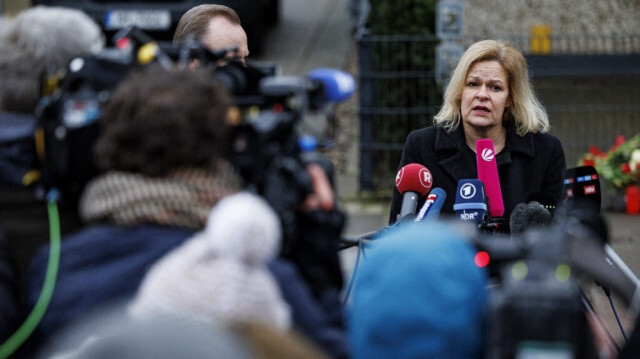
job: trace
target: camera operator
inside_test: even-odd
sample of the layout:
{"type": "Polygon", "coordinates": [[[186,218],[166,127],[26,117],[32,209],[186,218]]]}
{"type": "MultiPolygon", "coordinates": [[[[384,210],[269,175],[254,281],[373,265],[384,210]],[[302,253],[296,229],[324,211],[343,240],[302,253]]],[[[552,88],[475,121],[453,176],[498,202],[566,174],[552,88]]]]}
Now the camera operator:
{"type": "MultiPolygon", "coordinates": [[[[281,260],[272,262],[271,269],[279,283],[285,299],[291,305],[294,324],[305,334],[317,342],[334,357],[346,357],[348,353],[340,292],[342,288],[342,274],[338,254],[338,239],[344,225],[344,218],[341,212],[336,208],[334,191],[326,170],[332,171],[332,164],[322,161],[316,162],[311,161],[305,165],[312,184],[312,191],[298,208],[299,228],[293,249],[288,253],[281,253],[281,260]],[[301,274],[310,288],[306,289],[291,285],[301,274]]],[[[232,60],[239,60],[246,65],[245,57],[249,54],[246,35],[240,24],[240,20],[235,12],[226,6],[211,4],[195,6],[185,13],[179,23],[174,36],[174,43],[182,43],[192,35],[211,51],[237,48],[236,52],[229,53],[227,59],[232,60]]]]}
{"type": "MultiPolygon", "coordinates": [[[[64,69],[70,59],[81,54],[97,52],[103,47],[104,41],[100,28],[93,20],[81,11],[61,8],[40,6],[25,10],[12,19],[3,19],[0,28],[0,222],[4,229],[7,242],[1,249],[0,258],[15,262],[17,289],[19,299],[24,295],[22,286],[28,262],[38,245],[46,242],[49,233],[46,205],[35,193],[34,184],[38,179],[39,173],[35,170],[37,162],[34,141],[34,130],[36,126],[36,107],[47,85],[43,77],[64,69]]],[[[79,226],[75,208],[68,206],[63,208],[61,218],[65,230],[71,231],[79,226]]],[[[18,316],[19,310],[8,305],[0,307],[2,311],[10,311],[12,317],[18,316]]],[[[8,316],[2,326],[10,326],[12,322],[8,316]]],[[[11,272],[2,272],[4,276],[11,272]]]]}
{"type": "Polygon", "coordinates": [[[238,60],[244,62],[245,57],[249,56],[248,41],[247,36],[241,25],[241,20],[235,11],[227,6],[214,4],[204,4],[192,8],[181,17],[176,29],[173,40],[174,43],[181,43],[187,40],[190,35],[194,35],[206,47],[211,51],[215,51],[234,48],[237,50],[228,54],[227,60],[238,60]]]}

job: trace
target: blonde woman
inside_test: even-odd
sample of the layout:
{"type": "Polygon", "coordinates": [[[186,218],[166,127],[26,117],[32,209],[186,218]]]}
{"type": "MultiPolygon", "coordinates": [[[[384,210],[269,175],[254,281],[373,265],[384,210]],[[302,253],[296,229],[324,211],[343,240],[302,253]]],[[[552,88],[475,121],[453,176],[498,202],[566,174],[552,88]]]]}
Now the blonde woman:
{"type": "MultiPolygon", "coordinates": [[[[406,141],[399,167],[412,163],[418,163],[427,167],[433,176],[433,187],[441,187],[447,194],[441,214],[452,214],[458,180],[477,178],[475,144],[478,139],[492,139],[494,146],[505,210],[504,217],[507,224],[511,212],[518,203],[528,202],[538,196],[553,196],[558,202],[564,197],[563,182],[566,167],[564,151],[561,143],[556,137],[548,133],[550,126],[546,111],[536,97],[529,79],[526,61],[521,53],[507,43],[493,40],[482,40],[470,46],[461,58],[453,73],[445,95],[443,106],[434,118],[434,126],[412,131],[406,141]]],[[[394,223],[401,208],[402,195],[394,188],[390,217],[390,223],[394,223]]],[[[503,231],[510,231],[506,225],[503,231]]]]}

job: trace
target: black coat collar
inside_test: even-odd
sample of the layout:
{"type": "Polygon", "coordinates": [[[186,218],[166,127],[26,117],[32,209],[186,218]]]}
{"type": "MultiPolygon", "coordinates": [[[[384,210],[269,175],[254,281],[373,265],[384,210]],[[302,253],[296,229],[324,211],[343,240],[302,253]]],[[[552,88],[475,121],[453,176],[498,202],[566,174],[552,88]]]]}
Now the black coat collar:
{"type": "MultiPolygon", "coordinates": [[[[464,134],[463,126],[459,125],[453,132],[447,133],[445,129],[441,127],[437,130],[434,148],[435,152],[438,153],[441,159],[439,163],[445,171],[449,173],[456,181],[467,177],[469,170],[469,165],[476,165],[469,162],[464,134]]],[[[497,165],[501,166],[512,162],[512,153],[534,158],[535,154],[535,149],[533,136],[530,132],[524,136],[518,136],[515,130],[515,126],[512,122],[508,122],[506,127],[507,129],[507,137],[505,147],[497,156],[497,165]]]]}

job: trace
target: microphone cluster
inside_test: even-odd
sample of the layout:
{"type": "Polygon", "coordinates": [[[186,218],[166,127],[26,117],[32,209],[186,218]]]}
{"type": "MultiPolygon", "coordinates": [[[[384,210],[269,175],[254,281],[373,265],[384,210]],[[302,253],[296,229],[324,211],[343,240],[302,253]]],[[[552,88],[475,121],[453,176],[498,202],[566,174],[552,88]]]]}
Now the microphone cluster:
{"type": "MultiPolygon", "coordinates": [[[[503,220],[504,208],[493,142],[489,139],[481,139],[476,142],[478,179],[463,179],[459,181],[453,210],[461,220],[478,224],[480,228],[494,230],[500,227],[503,220]]],[[[404,166],[398,171],[396,178],[396,187],[403,197],[400,212],[397,217],[398,222],[410,219],[415,221],[430,220],[438,217],[446,198],[446,193],[440,188],[433,188],[433,179],[429,170],[421,164],[412,163],[404,166]],[[427,195],[424,204],[416,214],[417,204],[427,195]]]]}
{"type": "MultiPolygon", "coordinates": [[[[577,168],[568,170],[565,182],[567,200],[553,217],[559,199],[548,193],[532,193],[525,203],[518,204],[510,214],[509,223],[512,236],[517,234],[518,240],[513,241],[499,235],[482,235],[488,233],[493,234],[503,225],[505,211],[492,140],[479,140],[476,144],[478,178],[462,179],[458,182],[453,209],[457,218],[475,225],[484,232],[471,234],[473,244],[478,251],[474,260],[478,267],[486,268],[490,277],[501,282],[501,286],[495,287],[488,305],[489,325],[486,357],[503,357],[506,352],[515,353],[531,338],[544,342],[560,342],[576,348],[576,357],[583,357],[592,349],[587,325],[573,273],[586,274],[614,289],[629,308],[640,309],[640,281],[617,256],[606,243],[606,225],[599,222],[600,191],[597,174],[594,168],[577,168]],[[535,312],[545,325],[531,325],[530,312],[535,312]],[[551,321],[560,314],[567,319],[558,324],[551,321]],[[541,230],[529,231],[537,226],[541,230]],[[529,268],[531,273],[519,269],[529,268]]],[[[412,163],[400,168],[396,178],[396,187],[402,195],[402,206],[395,223],[427,221],[438,219],[447,195],[442,188],[433,187],[434,182],[429,170],[420,164],[412,163]],[[418,209],[418,205],[424,198],[424,204],[418,209]]],[[[375,239],[394,226],[363,235],[359,239],[375,239]]],[[[352,241],[349,246],[360,244],[352,241]]]]}
{"type": "Polygon", "coordinates": [[[396,178],[396,186],[399,191],[403,195],[401,209],[397,218],[397,222],[412,220],[417,222],[437,219],[444,204],[446,198],[446,194],[444,190],[440,188],[432,188],[433,180],[431,173],[425,166],[415,163],[404,165],[398,172],[396,178]],[[420,210],[416,213],[418,202],[426,196],[426,200],[420,210]]]}
{"type": "Polygon", "coordinates": [[[498,172],[495,152],[492,140],[488,139],[481,139],[476,141],[476,158],[478,179],[463,179],[459,181],[456,193],[456,200],[453,208],[456,215],[461,221],[476,223],[482,230],[494,231],[502,226],[504,211],[504,206],[498,172]]]}

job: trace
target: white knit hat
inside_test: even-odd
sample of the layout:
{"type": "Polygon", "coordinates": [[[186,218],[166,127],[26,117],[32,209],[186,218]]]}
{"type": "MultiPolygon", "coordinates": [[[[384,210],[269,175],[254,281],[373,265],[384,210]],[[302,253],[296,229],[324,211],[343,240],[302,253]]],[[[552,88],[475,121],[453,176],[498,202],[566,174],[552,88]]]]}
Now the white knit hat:
{"type": "Polygon", "coordinates": [[[283,331],[291,326],[290,309],[281,296],[277,283],[265,265],[277,255],[281,238],[280,222],[276,214],[262,198],[247,192],[241,192],[222,199],[210,213],[205,230],[199,233],[155,264],[145,278],[136,297],[130,307],[130,314],[139,317],[151,317],[162,315],[193,320],[206,323],[241,323],[254,322],[265,323],[283,331]]]}

